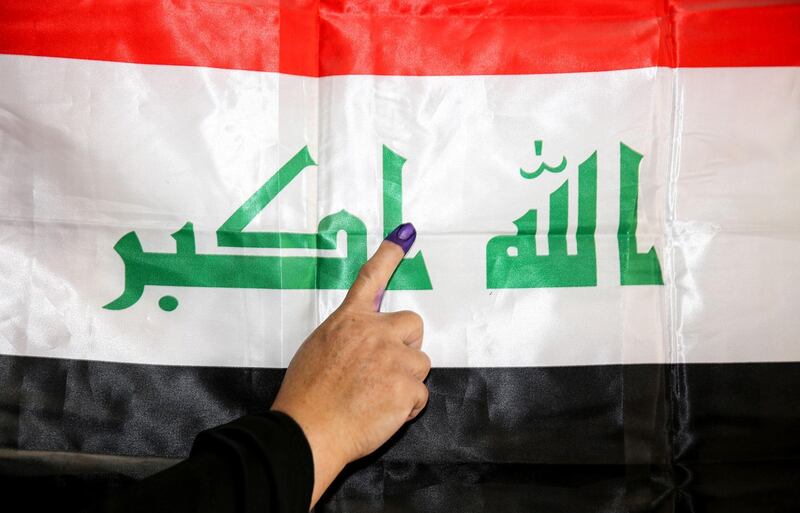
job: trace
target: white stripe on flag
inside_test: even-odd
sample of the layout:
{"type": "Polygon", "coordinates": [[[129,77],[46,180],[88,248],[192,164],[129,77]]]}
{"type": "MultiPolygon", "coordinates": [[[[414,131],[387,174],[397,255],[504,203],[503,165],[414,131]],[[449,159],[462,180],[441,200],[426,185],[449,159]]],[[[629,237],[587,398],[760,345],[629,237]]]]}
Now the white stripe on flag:
{"type": "MultiPolygon", "coordinates": [[[[241,204],[305,144],[318,164],[303,171],[246,229],[315,233],[319,219],[344,209],[366,223],[370,253],[383,233],[382,145],[407,158],[403,171],[403,221],[413,221],[420,233],[413,251],[422,251],[434,290],[387,292],[384,310],[415,309],[426,319],[425,347],[436,366],[536,366],[632,363],[778,361],[800,360],[800,317],[793,312],[800,301],[800,145],[800,68],[649,69],[548,75],[431,77],[339,76],[317,79],[269,73],[0,55],[0,353],[177,365],[285,366],[304,337],[343,298],[343,290],[280,290],[151,286],[134,306],[116,312],[101,308],[123,292],[124,264],[113,248],[122,235],[135,230],[146,252],[176,252],[172,233],[192,221],[199,255],[315,255],[324,251],[218,248],[215,231],[241,204]],[[576,184],[578,165],[597,150],[597,287],[486,289],[486,245],[493,236],[517,233],[513,221],[537,208],[539,254],[546,255],[549,196],[567,179],[576,184]],[[665,285],[621,286],[618,241],[621,142],[642,155],[638,200],[638,251],[656,246],[665,285]],[[564,158],[567,170],[526,181],[519,173],[564,158]],[[165,294],[177,297],[179,308],[167,313],[157,303],[165,294]],[[542,140],[541,156],[535,154],[534,140],[542,140]]],[[[568,253],[576,252],[577,186],[570,186],[568,253]]]]}

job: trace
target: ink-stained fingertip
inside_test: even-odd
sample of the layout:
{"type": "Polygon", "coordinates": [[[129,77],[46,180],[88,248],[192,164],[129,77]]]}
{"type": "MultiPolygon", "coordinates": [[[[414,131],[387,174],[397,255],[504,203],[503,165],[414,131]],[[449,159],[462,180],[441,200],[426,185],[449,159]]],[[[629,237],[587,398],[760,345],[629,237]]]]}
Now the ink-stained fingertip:
{"type": "Polygon", "coordinates": [[[416,230],[412,223],[403,223],[393,230],[385,239],[386,240],[394,243],[401,247],[405,253],[407,253],[415,241],[416,235],[416,230]]]}

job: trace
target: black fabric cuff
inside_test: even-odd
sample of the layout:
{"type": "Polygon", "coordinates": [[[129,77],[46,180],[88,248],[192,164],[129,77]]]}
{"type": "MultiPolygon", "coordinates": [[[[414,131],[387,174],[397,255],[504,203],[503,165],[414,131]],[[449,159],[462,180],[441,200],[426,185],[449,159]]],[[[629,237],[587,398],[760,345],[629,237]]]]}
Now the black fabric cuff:
{"type": "Polygon", "coordinates": [[[275,511],[291,513],[307,513],[309,509],[314,479],[313,458],[310,446],[301,427],[290,417],[284,413],[272,411],[264,414],[244,416],[229,423],[202,432],[198,435],[192,448],[192,456],[208,451],[224,454],[227,461],[233,460],[233,465],[241,471],[238,480],[242,485],[237,495],[244,502],[238,506],[241,511],[275,511]]]}

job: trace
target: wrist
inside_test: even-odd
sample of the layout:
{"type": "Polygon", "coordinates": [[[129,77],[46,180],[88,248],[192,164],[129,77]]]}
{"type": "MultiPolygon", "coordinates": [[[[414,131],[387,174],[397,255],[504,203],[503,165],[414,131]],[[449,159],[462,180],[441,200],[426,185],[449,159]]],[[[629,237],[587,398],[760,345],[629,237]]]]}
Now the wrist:
{"type": "Polygon", "coordinates": [[[312,413],[308,414],[302,409],[297,409],[280,403],[276,401],[271,410],[280,412],[290,417],[300,426],[311,450],[313,466],[314,481],[310,507],[314,506],[321,496],[337,476],[352,459],[347,455],[346,446],[335,436],[339,431],[336,426],[319,419],[312,413]]]}

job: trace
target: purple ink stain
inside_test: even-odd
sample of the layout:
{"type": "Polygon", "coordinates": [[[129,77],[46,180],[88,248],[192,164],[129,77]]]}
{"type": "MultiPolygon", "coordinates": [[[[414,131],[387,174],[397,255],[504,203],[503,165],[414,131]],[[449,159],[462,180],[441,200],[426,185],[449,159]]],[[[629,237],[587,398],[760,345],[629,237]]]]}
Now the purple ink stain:
{"type": "MultiPolygon", "coordinates": [[[[416,230],[412,223],[405,223],[400,225],[388,235],[385,240],[395,243],[403,249],[406,254],[414,242],[416,237],[416,230]]],[[[374,305],[376,311],[379,311],[385,291],[385,289],[381,288],[376,295],[374,305]]]]}
{"type": "Polygon", "coordinates": [[[416,230],[412,223],[405,223],[400,225],[387,236],[385,240],[391,241],[401,247],[406,254],[414,242],[416,237],[416,230]]]}
{"type": "Polygon", "coordinates": [[[382,300],[385,292],[385,288],[381,288],[378,292],[375,298],[375,311],[379,311],[381,306],[382,300]]]}

